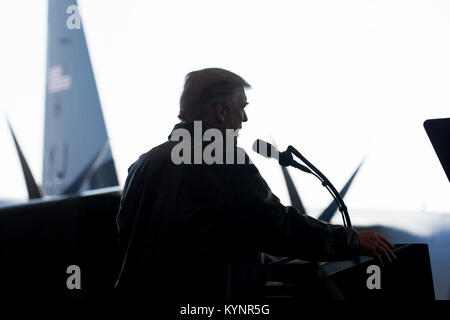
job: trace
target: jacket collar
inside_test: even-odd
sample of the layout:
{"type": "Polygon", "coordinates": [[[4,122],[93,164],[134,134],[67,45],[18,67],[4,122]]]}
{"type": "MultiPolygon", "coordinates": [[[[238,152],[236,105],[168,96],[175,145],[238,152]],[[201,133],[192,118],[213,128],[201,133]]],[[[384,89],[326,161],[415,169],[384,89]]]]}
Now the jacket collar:
{"type": "MultiPolygon", "coordinates": [[[[193,121],[191,122],[181,122],[176,124],[172,130],[168,137],[168,140],[170,140],[174,130],[181,129],[185,129],[189,131],[192,136],[194,136],[194,123],[193,121]]],[[[202,124],[202,134],[208,129],[211,127],[207,126],[203,121],[202,124]]]]}

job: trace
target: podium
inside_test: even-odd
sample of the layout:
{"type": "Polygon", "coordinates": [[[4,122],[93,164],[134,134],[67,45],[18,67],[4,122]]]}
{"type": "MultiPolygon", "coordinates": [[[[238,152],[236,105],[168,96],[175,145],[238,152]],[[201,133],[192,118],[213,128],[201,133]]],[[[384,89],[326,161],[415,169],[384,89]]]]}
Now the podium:
{"type": "Polygon", "coordinates": [[[383,258],[384,267],[380,266],[378,260],[365,256],[359,256],[353,260],[340,261],[317,264],[292,261],[292,263],[257,265],[249,266],[241,265],[232,267],[231,275],[228,280],[228,299],[240,301],[251,297],[256,300],[263,300],[268,303],[287,302],[310,300],[395,300],[401,299],[434,300],[435,298],[428,247],[426,244],[399,244],[393,251],[397,257],[391,264],[383,258]],[[373,269],[379,270],[378,279],[378,288],[368,285],[371,281],[370,277],[376,276],[373,269]]]}
{"type": "Polygon", "coordinates": [[[398,246],[393,250],[397,258],[391,264],[383,258],[384,267],[380,269],[380,289],[368,289],[367,284],[367,279],[371,276],[367,269],[371,265],[379,265],[375,259],[367,257],[360,257],[353,261],[332,262],[324,265],[323,268],[331,280],[340,290],[347,299],[355,300],[406,299],[435,300],[435,297],[428,246],[425,244],[404,244],[398,246]]]}

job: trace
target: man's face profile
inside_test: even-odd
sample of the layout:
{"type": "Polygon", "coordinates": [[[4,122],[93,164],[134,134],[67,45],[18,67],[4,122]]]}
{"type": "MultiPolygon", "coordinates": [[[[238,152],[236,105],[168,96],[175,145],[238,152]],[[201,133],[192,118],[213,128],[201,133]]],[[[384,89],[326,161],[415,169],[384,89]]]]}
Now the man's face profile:
{"type": "Polygon", "coordinates": [[[242,122],[246,122],[248,119],[244,108],[248,104],[246,95],[244,89],[240,88],[241,89],[237,90],[233,98],[233,102],[226,110],[224,117],[224,125],[225,129],[230,129],[237,130],[242,128],[242,122]]]}

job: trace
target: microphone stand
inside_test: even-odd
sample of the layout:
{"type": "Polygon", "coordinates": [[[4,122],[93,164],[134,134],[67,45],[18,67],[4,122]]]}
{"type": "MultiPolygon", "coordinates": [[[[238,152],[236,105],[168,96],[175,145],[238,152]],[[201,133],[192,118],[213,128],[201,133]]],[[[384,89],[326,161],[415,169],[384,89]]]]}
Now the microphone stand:
{"type": "MultiPolygon", "coordinates": [[[[345,203],[339,193],[328,179],[296,149],[290,145],[285,152],[279,152],[279,164],[285,167],[290,166],[294,167],[304,172],[312,174],[317,177],[325,188],[329,191],[333,198],[337,203],[343,219],[343,223],[345,227],[353,228],[352,227],[350,219],[345,203]],[[293,158],[292,153],[307,165],[307,167],[299,163],[293,158]]],[[[337,287],[326,276],[322,268],[317,262],[313,262],[313,264],[317,270],[317,277],[329,292],[330,296],[336,300],[345,300],[345,298],[337,287]]],[[[269,264],[287,263],[293,260],[287,256],[269,264]]]]}
{"type": "Polygon", "coordinates": [[[280,165],[285,166],[291,166],[305,172],[310,173],[317,177],[321,182],[324,187],[328,190],[338,205],[339,210],[342,216],[344,225],[345,227],[352,228],[351,220],[350,219],[347,208],[342,198],[339,193],[328,179],[312,164],[297,150],[291,145],[290,145],[285,152],[280,152],[279,157],[279,161],[280,165]],[[292,154],[293,154],[307,165],[307,167],[299,163],[293,158],[292,154]]]}

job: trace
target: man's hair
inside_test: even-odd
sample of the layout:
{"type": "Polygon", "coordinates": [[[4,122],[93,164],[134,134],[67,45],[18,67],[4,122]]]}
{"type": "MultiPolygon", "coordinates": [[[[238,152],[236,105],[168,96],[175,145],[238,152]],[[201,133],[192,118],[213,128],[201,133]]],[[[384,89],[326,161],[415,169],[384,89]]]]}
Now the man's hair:
{"type": "Polygon", "coordinates": [[[217,104],[222,104],[226,107],[232,103],[233,95],[237,89],[252,88],[242,77],[230,71],[218,68],[208,68],[188,73],[185,78],[184,88],[180,100],[180,110],[178,118],[183,121],[203,120],[204,115],[208,112],[208,108],[217,104]]]}

